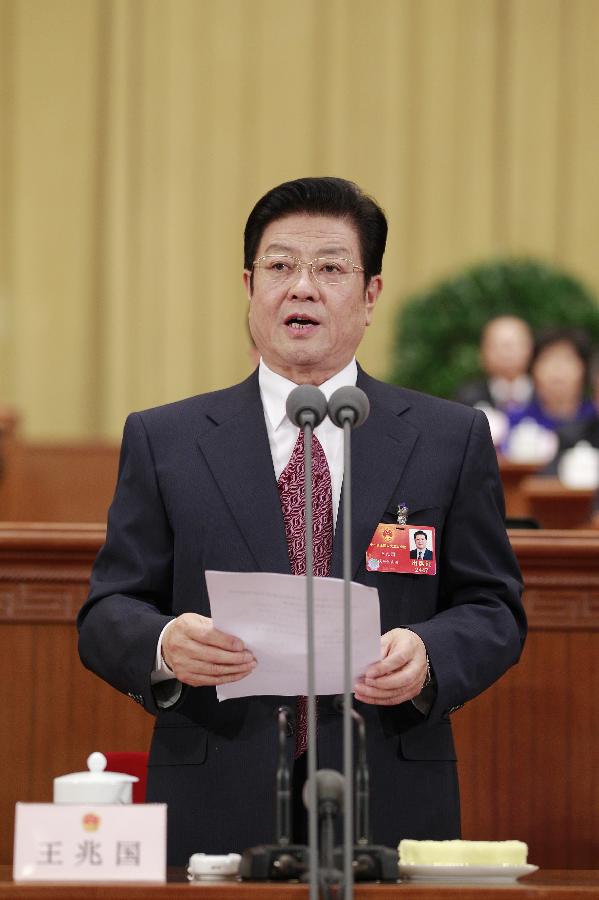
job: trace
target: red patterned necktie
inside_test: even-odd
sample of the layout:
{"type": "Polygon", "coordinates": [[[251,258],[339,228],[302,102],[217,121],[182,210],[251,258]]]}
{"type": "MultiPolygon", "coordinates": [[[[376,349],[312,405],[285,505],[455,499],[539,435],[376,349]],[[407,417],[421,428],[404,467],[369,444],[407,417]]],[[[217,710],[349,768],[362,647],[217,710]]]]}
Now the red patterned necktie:
{"type": "MultiPolygon", "coordinates": [[[[306,574],[305,507],[304,433],[301,429],[289,462],[279,477],[278,484],[292,574],[297,575],[306,574]]],[[[314,576],[325,577],[329,575],[333,541],[333,524],[332,493],[330,473],[324,451],[317,437],[312,434],[312,468],[313,486],[312,503],[314,530],[314,576]]],[[[307,750],[307,697],[299,696],[297,705],[296,758],[307,750]]]]}

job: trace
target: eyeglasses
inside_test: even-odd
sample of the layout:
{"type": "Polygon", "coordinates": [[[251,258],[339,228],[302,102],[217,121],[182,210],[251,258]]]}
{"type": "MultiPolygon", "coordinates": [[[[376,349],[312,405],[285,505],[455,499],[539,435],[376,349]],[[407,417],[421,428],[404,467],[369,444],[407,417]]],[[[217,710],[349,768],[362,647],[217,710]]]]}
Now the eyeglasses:
{"type": "Polygon", "coordinates": [[[334,258],[328,257],[316,258],[309,262],[305,262],[294,256],[277,254],[261,256],[253,262],[253,267],[260,269],[269,280],[275,283],[286,284],[299,274],[304,266],[308,267],[312,275],[317,282],[331,285],[347,283],[355,272],[364,272],[364,267],[353,265],[353,260],[349,258],[334,258]]]}

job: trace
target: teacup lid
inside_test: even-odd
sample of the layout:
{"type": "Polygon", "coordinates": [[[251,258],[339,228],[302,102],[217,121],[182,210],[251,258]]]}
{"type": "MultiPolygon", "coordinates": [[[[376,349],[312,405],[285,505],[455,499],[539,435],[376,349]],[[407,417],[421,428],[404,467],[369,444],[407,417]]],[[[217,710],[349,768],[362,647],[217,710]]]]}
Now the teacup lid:
{"type": "Polygon", "coordinates": [[[139,781],[138,777],[128,774],[109,771],[104,771],[107,764],[107,760],[104,754],[100,752],[92,752],[87,760],[88,771],[71,773],[55,778],[54,782],[77,784],[102,784],[104,785],[122,783],[134,783],[139,781]]]}
{"type": "Polygon", "coordinates": [[[564,452],[558,464],[558,477],[563,484],[573,489],[579,488],[596,489],[599,485],[599,450],[595,449],[589,442],[580,441],[573,447],[564,452]]]}

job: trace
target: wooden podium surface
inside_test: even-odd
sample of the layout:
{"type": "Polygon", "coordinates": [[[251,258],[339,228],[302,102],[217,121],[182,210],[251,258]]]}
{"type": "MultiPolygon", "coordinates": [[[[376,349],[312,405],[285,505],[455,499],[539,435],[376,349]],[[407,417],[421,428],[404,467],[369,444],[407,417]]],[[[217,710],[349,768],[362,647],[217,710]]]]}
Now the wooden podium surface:
{"type": "MultiPolygon", "coordinates": [[[[213,900],[301,900],[309,896],[308,886],[296,884],[252,883],[181,883],[182,875],[173,875],[178,880],[161,885],[133,884],[16,884],[11,881],[12,873],[8,865],[0,868],[0,900],[99,900],[181,900],[185,895],[213,900]]],[[[354,889],[355,900],[463,900],[468,897],[474,900],[569,900],[584,900],[599,896],[599,870],[541,871],[512,884],[504,885],[464,885],[416,884],[405,881],[397,884],[355,884],[354,889]]]]}
{"type": "Polygon", "coordinates": [[[583,529],[592,523],[594,505],[597,494],[597,489],[568,489],[555,477],[532,476],[523,479],[520,484],[520,492],[528,508],[529,515],[536,519],[543,529],[583,529]]]}
{"type": "Polygon", "coordinates": [[[498,461],[504,493],[507,516],[516,518],[521,517],[527,517],[531,515],[529,504],[521,489],[522,482],[528,477],[535,475],[541,467],[537,464],[512,462],[500,456],[498,461]]]}

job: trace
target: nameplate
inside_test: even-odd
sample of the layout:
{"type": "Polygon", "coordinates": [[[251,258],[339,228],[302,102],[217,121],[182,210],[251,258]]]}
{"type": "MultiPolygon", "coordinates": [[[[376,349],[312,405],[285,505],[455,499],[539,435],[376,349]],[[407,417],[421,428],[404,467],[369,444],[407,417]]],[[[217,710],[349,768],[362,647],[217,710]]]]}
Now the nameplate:
{"type": "Polygon", "coordinates": [[[166,804],[105,805],[16,803],[13,870],[13,881],[143,882],[166,882],[166,804]]]}

